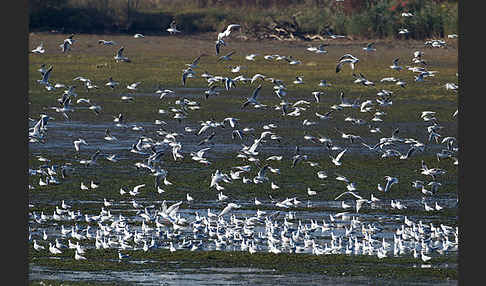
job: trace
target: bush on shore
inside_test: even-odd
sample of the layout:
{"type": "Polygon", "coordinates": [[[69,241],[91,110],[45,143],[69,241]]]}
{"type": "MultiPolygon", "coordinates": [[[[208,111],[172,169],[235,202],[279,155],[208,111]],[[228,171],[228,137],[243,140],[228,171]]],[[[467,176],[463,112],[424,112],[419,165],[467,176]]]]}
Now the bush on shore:
{"type": "Polygon", "coordinates": [[[458,1],[422,0],[351,0],[343,2],[332,0],[270,0],[266,1],[252,0],[187,0],[183,1],[171,0],[95,0],[29,0],[29,26],[31,31],[42,31],[55,30],[67,33],[125,33],[166,34],[165,28],[175,19],[179,30],[186,34],[194,34],[220,31],[230,23],[240,23],[247,36],[259,37],[270,30],[275,20],[290,21],[295,18],[301,33],[325,35],[331,29],[334,33],[362,39],[379,38],[394,38],[405,37],[413,39],[424,39],[434,37],[443,37],[448,34],[457,33],[458,19],[458,1]],[[409,32],[407,36],[398,35],[398,30],[405,27],[409,32]],[[401,16],[405,12],[413,13],[412,17],[401,16]]]}

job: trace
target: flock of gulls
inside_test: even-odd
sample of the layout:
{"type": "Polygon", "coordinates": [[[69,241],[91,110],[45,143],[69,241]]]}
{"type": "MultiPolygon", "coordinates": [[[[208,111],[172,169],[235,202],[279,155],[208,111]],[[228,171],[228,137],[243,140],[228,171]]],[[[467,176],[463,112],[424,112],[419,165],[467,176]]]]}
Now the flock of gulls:
{"type": "MultiPolygon", "coordinates": [[[[381,258],[400,255],[412,255],[420,261],[427,263],[433,256],[458,251],[458,228],[402,215],[379,215],[368,221],[370,216],[359,212],[364,208],[404,210],[412,206],[410,200],[380,200],[380,194],[391,193],[401,180],[398,174],[383,174],[383,180],[376,183],[376,189],[368,198],[360,194],[359,178],[346,177],[346,157],[352,152],[368,152],[386,160],[393,157],[404,161],[418,153],[428,152],[428,145],[444,146],[436,154],[437,161],[450,160],[450,164],[458,166],[456,137],[446,135],[437,111],[425,110],[417,115],[426,125],[427,140],[403,137],[398,127],[389,134],[379,128],[393,104],[393,92],[386,87],[393,84],[401,88],[435,79],[437,72],[430,70],[424,51],[413,51],[409,61],[415,66],[401,66],[407,60],[397,58],[383,69],[396,76],[406,72],[413,73],[415,81],[407,83],[393,76],[385,77],[375,83],[359,71],[360,57],[348,53],[337,59],[335,72],[342,74],[348,71],[353,75],[353,84],[374,88],[378,92],[375,100],[352,99],[338,90],[339,100],[325,112],[310,112],[334,84],[321,80],[307,99],[290,103],[287,86],[309,84],[299,75],[292,84],[260,73],[247,77],[242,74],[243,66],[231,66],[231,72],[235,77],[214,75],[202,70],[200,60],[204,54],[184,66],[181,75],[181,85],[185,88],[195,77],[204,78],[208,84],[199,101],[177,96],[175,90],[160,88],[153,92],[163,100],[176,99],[171,109],[156,111],[166,120],[156,120],[154,135],[150,136],[146,127],[128,124],[123,114],[113,114],[113,126],[105,130],[102,144],[87,158],[82,151],[93,144],[87,138],[78,138],[71,144],[79,159],[76,163],[55,164],[47,155],[38,155],[39,166],[30,168],[29,175],[36,178],[28,189],[41,188],[45,191],[87,167],[102,173],[98,161],[106,160],[114,164],[123,164],[124,156],[141,159],[135,164],[138,174],[153,176],[154,185],[119,186],[121,201],[106,198],[100,203],[99,213],[84,213],[76,207],[77,201],[55,203],[55,209],[50,213],[31,211],[29,215],[29,240],[35,251],[48,251],[53,256],[70,252],[75,260],[90,260],[88,249],[118,249],[118,261],[130,260],[130,250],[150,251],[156,249],[201,251],[210,250],[245,251],[251,252],[371,255],[381,258]],[[275,141],[282,142],[278,124],[265,122],[260,126],[245,126],[245,121],[228,114],[225,118],[201,121],[199,126],[190,121],[191,114],[210,105],[209,97],[217,99],[221,91],[230,92],[238,86],[249,89],[249,96],[241,101],[240,111],[253,112],[259,108],[290,120],[299,121],[305,131],[324,121],[332,123],[336,114],[356,109],[364,118],[347,117],[343,120],[353,126],[361,126],[382,137],[375,143],[343,129],[328,127],[337,138],[323,136],[318,132],[305,132],[302,143],[309,143],[322,149],[317,155],[308,153],[303,147],[297,146],[270,154],[265,148],[275,141]],[[305,163],[315,169],[315,176],[319,181],[334,180],[342,182],[344,191],[334,201],[340,212],[302,213],[292,209],[310,207],[319,190],[309,186],[306,194],[279,200],[272,197],[241,201],[231,195],[232,183],[257,184],[272,194],[279,194],[279,176],[287,176],[279,167],[287,163],[291,171],[299,172],[298,166],[305,163]],[[234,141],[241,142],[241,148],[235,154],[235,165],[227,170],[213,169],[209,179],[207,199],[219,208],[190,209],[197,202],[188,191],[184,200],[172,202],[162,199],[165,191],[177,189],[177,183],[170,177],[171,171],[163,164],[168,160],[183,164],[195,162],[208,169],[212,167],[214,140],[229,130],[234,141]],[[131,130],[138,137],[122,154],[102,152],[104,145],[120,142],[113,130],[131,130]],[[325,170],[314,160],[323,154],[338,171],[325,170]],[[163,201],[142,201],[143,192],[158,192],[163,201]],[[185,125],[182,133],[169,129],[169,120],[185,125]],[[272,94],[261,95],[266,85],[271,85],[272,94]],[[279,102],[273,106],[268,104],[272,99],[279,102]]],[[[73,79],[77,84],[67,85],[54,82],[55,66],[42,65],[36,87],[51,92],[64,89],[56,103],[37,119],[32,119],[28,134],[30,145],[48,142],[49,123],[55,118],[69,121],[72,113],[87,110],[96,116],[103,112],[103,107],[89,99],[78,96],[75,86],[84,85],[88,96],[104,89],[137,91],[142,83],[135,82],[124,87],[111,76],[103,85],[81,75],[73,79]]],[[[423,199],[413,207],[432,213],[440,212],[444,207],[435,196],[440,193],[441,177],[446,171],[434,166],[436,161],[422,162],[417,169],[417,179],[408,183],[410,188],[422,193],[423,199]]],[[[218,63],[231,62],[235,51],[227,51],[231,32],[241,28],[239,24],[231,24],[217,36],[214,46],[218,63]]],[[[103,183],[88,178],[80,184],[80,192],[103,192],[103,183]]],[[[299,66],[301,61],[292,57],[274,54],[261,56],[267,61],[282,61],[299,66]]],[[[72,34],[60,44],[60,53],[69,53],[77,44],[72,34]]],[[[124,55],[125,48],[120,46],[112,59],[121,65],[132,61],[124,55]]],[[[329,43],[308,48],[308,52],[325,56],[329,43]]],[[[439,41],[428,41],[424,47],[443,48],[446,44],[439,41]]],[[[173,21],[167,30],[171,35],[182,34],[173,21]]],[[[362,48],[364,53],[376,53],[375,45],[371,43],[362,48]]],[[[31,52],[39,56],[46,52],[42,43],[31,52]]],[[[458,88],[455,83],[447,83],[443,86],[453,94],[458,88]]],[[[121,45],[113,41],[99,40],[99,46],[121,45]]],[[[256,53],[245,56],[249,65],[260,55],[256,53]]],[[[120,101],[136,102],[135,97],[124,95],[120,101]]],[[[229,159],[233,154],[228,151],[224,156],[229,159]]],[[[457,117],[457,112],[446,116],[457,117]]],[[[144,38],[140,33],[134,38],[144,38]]]]}

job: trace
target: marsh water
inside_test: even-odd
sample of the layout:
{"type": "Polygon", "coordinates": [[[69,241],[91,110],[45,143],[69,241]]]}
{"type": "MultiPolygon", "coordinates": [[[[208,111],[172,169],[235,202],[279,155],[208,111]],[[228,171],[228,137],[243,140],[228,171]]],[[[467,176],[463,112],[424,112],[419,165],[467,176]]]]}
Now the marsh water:
{"type": "MultiPolygon", "coordinates": [[[[30,281],[45,280],[101,282],[136,285],[318,285],[326,284],[341,285],[456,285],[458,281],[396,281],[356,276],[334,277],[324,275],[295,273],[289,274],[275,273],[270,269],[247,268],[215,268],[205,266],[200,268],[179,268],[176,264],[166,269],[159,269],[124,271],[76,271],[58,270],[30,263],[29,276],[30,281]]],[[[354,223],[375,227],[379,230],[373,238],[378,242],[385,240],[393,245],[394,235],[404,225],[404,216],[389,214],[392,209],[390,199],[372,203],[368,207],[375,210],[372,214],[356,212],[354,208],[338,211],[342,206],[342,201],[330,200],[301,200],[298,213],[291,208],[275,209],[276,200],[266,198],[261,200],[260,208],[264,209],[281,227],[295,229],[302,225],[309,226],[313,221],[322,224],[333,221],[333,227],[327,230],[319,229],[311,233],[310,237],[318,244],[326,247],[335,243],[334,237],[344,237],[354,223]],[[326,211],[316,211],[315,208],[330,209],[326,211]]],[[[74,154],[72,142],[78,138],[84,138],[89,144],[82,147],[84,156],[90,156],[101,144],[103,153],[117,153],[118,160],[122,161],[134,157],[130,152],[131,146],[145,134],[152,133],[162,127],[151,122],[133,122],[122,128],[113,127],[113,122],[90,123],[79,121],[67,121],[59,118],[48,123],[49,138],[45,143],[29,145],[31,155],[53,155],[74,154]],[[103,137],[107,127],[119,140],[105,145],[103,137]],[[133,126],[141,127],[142,132],[132,130],[133,126]]],[[[110,212],[115,217],[123,214],[132,231],[145,233],[146,237],[154,239],[157,247],[169,249],[168,238],[157,229],[145,230],[139,225],[145,220],[139,216],[141,209],[133,207],[133,198],[111,201],[110,212]]],[[[59,228],[66,222],[69,226],[74,222],[66,215],[57,220],[48,219],[43,223],[35,222],[34,213],[30,211],[29,218],[30,234],[40,242],[43,235],[47,235],[50,241],[56,238],[65,242],[68,238],[60,233],[59,228]]],[[[197,240],[202,242],[198,251],[216,250],[233,251],[241,251],[241,240],[236,239],[223,246],[215,246],[207,235],[196,239],[192,229],[186,228],[178,232],[177,241],[181,250],[185,241],[197,240]]],[[[206,215],[208,210],[218,211],[228,203],[212,200],[199,200],[190,204],[184,205],[178,212],[181,218],[191,222],[199,215],[206,215]]],[[[208,157],[217,159],[238,151],[243,145],[239,142],[218,139],[211,144],[212,152],[208,157]]],[[[233,210],[231,219],[243,221],[252,217],[258,217],[252,200],[232,200],[242,208],[233,210]]],[[[453,219],[446,221],[432,213],[428,216],[410,216],[409,219],[424,225],[455,223],[453,219]]],[[[283,144],[261,146],[260,152],[270,154],[275,152],[292,153],[295,147],[283,144]]],[[[147,200],[143,198],[136,198],[150,215],[154,215],[165,200],[147,200]]],[[[33,196],[29,202],[33,207],[41,209],[58,205],[59,201],[47,201],[41,197],[33,196]]],[[[450,197],[439,197],[429,201],[439,203],[442,207],[452,209],[457,208],[457,199],[450,197]]],[[[423,210],[424,200],[410,199],[399,200],[411,211],[423,210]]],[[[444,264],[422,263],[419,258],[416,264],[407,265],[403,267],[458,268],[453,264],[444,264]]],[[[103,200],[68,200],[68,203],[75,203],[75,209],[83,209],[84,205],[103,205],[103,200]]],[[[201,149],[192,139],[182,138],[185,153],[193,152],[201,149]]],[[[349,153],[368,154],[373,152],[363,149],[359,142],[346,145],[349,153]]],[[[327,152],[323,146],[301,146],[301,151],[308,154],[327,152]]],[[[251,230],[255,233],[264,233],[266,227],[262,218],[251,230]]],[[[270,250],[263,238],[256,246],[257,251],[266,252],[270,250]]],[[[443,147],[439,144],[429,144],[427,151],[433,153],[443,147]]],[[[175,125],[167,128],[184,134],[183,127],[175,125]]],[[[457,252],[457,247],[444,251],[443,255],[452,255],[457,252]]],[[[401,251],[397,256],[413,256],[410,250],[401,251]]],[[[82,243],[86,249],[95,248],[94,243],[82,243]]],[[[82,226],[77,231],[88,234],[89,230],[82,226]]],[[[305,247],[301,253],[312,253],[312,249],[305,247]]],[[[349,255],[371,255],[357,251],[349,255]]],[[[414,243],[404,242],[410,249],[415,247],[414,243]]],[[[430,253],[433,258],[441,255],[436,253],[430,253]]],[[[134,250],[143,248],[139,245],[133,247],[134,250]]],[[[133,260],[129,263],[147,263],[133,260]]],[[[296,251],[293,245],[288,251],[296,251]]],[[[168,200],[169,205],[177,202],[168,200]]],[[[83,222],[82,216],[76,221],[83,222]]],[[[96,234],[92,228],[92,236],[96,234]]],[[[339,251],[332,253],[344,253],[339,251]]]]}
{"type": "MultiPolygon", "coordinates": [[[[95,283],[114,283],[118,285],[137,285],[144,286],[167,285],[286,285],[334,285],[338,286],[353,285],[413,285],[417,286],[434,285],[440,286],[457,285],[457,281],[429,281],[425,282],[415,281],[397,281],[382,279],[371,279],[368,277],[353,276],[339,277],[332,277],[323,275],[294,273],[292,274],[273,274],[274,271],[261,269],[247,268],[204,268],[190,269],[186,268],[174,269],[154,269],[139,271],[61,271],[44,267],[32,266],[30,270],[29,280],[38,280],[81,281],[95,283]]],[[[420,265],[415,265],[415,267],[423,267],[420,265]]]]}

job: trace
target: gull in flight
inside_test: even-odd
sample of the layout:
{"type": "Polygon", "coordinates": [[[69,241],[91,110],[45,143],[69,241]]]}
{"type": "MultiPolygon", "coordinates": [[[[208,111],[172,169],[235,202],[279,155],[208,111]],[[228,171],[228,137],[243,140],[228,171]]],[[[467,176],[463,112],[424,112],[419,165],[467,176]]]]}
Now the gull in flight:
{"type": "Polygon", "coordinates": [[[218,217],[220,217],[226,214],[235,208],[239,208],[242,206],[235,203],[229,203],[218,215],[218,217]]]}
{"type": "Polygon", "coordinates": [[[235,51],[231,51],[231,52],[225,55],[220,57],[219,59],[218,57],[218,62],[220,61],[227,60],[231,60],[231,56],[235,53],[235,51]]]}
{"type": "Polygon", "coordinates": [[[380,201],[380,199],[376,197],[375,197],[373,193],[371,193],[371,196],[370,201],[372,202],[376,202],[380,201]]]}
{"type": "Polygon", "coordinates": [[[409,32],[409,30],[405,28],[400,28],[398,34],[400,35],[404,34],[408,34],[409,32]]]}
{"type": "Polygon", "coordinates": [[[71,50],[71,46],[74,44],[75,40],[73,39],[74,35],[73,34],[63,41],[64,42],[60,45],[60,49],[61,47],[63,53],[64,53],[71,50]]]}
{"type": "Polygon", "coordinates": [[[349,64],[352,70],[355,70],[355,66],[359,61],[359,59],[350,54],[345,54],[340,58],[336,67],[336,73],[339,73],[341,70],[343,65],[345,64],[349,64]]]}
{"type": "Polygon", "coordinates": [[[186,84],[187,78],[195,77],[194,76],[194,72],[190,67],[188,68],[183,70],[182,77],[182,81],[184,87],[186,84]]]}
{"type": "Polygon", "coordinates": [[[42,78],[41,80],[37,80],[38,83],[42,85],[47,85],[49,84],[48,80],[49,82],[49,78],[51,71],[52,73],[53,66],[50,66],[49,69],[42,74],[42,78]]]}
{"type": "Polygon", "coordinates": [[[115,136],[114,137],[111,133],[109,129],[108,127],[105,131],[105,134],[104,139],[108,141],[116,141],[118,140],[115,136]]]}
{"type": "Polygon", "coordinates": [[[45,50],[43,46],[43,42],[41,42],[36,48],[31,51],[32,53],[37,54],[41,54],[45,53],[45,50]]]}
{"type": "Polygon", "coordinates": [[[332,84],[323,79],[322,81],[321,79],[318,85],[318,86],[323,87],[328,87],[332,86],[332,84]]]}
{"type": "Polygon", "coordinates": [[[400,155],[399,159],[404,160],[410,158],[411,154],[416,150],[416,148],[412,146],[412,148],[411,146],[405,155],[401,154],[403,155],[400,155]]]}
{"type": "Polygon", "coordinates": [[[232,29],[242,27],[238,24],[231,24],[227,26],[225,30],[219,33],[217,39],[219,41],[224,39],[225,38],[229,37],[232,31],[232,29]]]}
{"type": "Polygon", "coordinates": [[[139,33],[136,33],[134,36],[134,38],[144,38],[144,35],[139,33]]]}
{"type": "Polygon", "coordinates": [[[248,54],[250,55],[247,55],[246,54],[245,59],[251,61],[255,61],[255,57],[259,55],[257,54],[248,54]]]}
{"type": "Polygon", "coordinates": [[[390,189],[392,185],[398,183],[398,178],[389,176],[385,176],[386,184],[384,189],[381,185],[382,184],[378,184],[378,190],[384,192],[388,192],[390,189]]]}
{"type": "Polygon", "coordinates": [[[253,92],[251,97],[247,98],[247,101],[242,104],[241,109],[243,109],[250,104],[256,105],[260,105],[260,104],[256,99],[262,87],[261,83],[253,92]]]}
{"type": "Polygon", "coordinates": [[[75,149],[78,153],[80,149],[80,145],[83,144],[88,145],[86,141],[84,139],[80,138],[79,139],[74,141],[74,143],[73,141],[75,149]]]}
{"type": "Polygon", "coordinates": [[[399,71],[403,69],[402,67],[398,65],[399,58],[396,58],[395,60],[394,58],[393,65],[390,66],[391,69],[399,71]]]}
{"type": "Polygon", "coordinates": [[[100,156],[101,152],[102,151],[98,150],[89,158],[91,159],[85,160],[80,160],[80,164],[82,164],[88,167],[88,166],[92,165],[96,165],[97,164],[96,161],[99,156],[100,156]]]}
{"type": "Polygon", "coordinates": [[[127,86],[127,89],[131,90],[135,90],[133,91],[137,90],[138,86],[142,83],[140,82],[141,81],[137,82],[131,84],[127,86]]]}
{"type": "MultiPolygon", "coordinates": [[[[129,191],[129,194],[133,196],[137,195],[141,192],[139,190],[144,187],[145,187],[145,184],[141,184],[136,186],[131,190],[133,191],[129,191]]],[[[135,202],[134,200],[133,202],[135,202]]]]}
{"type": "Polygon", "coordinates": [[[325,49],[326,46],[329,46],[329,44],[323,44],[325,43],[321,44],[314,50],[313,51],[314,53],[319,54],[325,54],[329,52],[326,50],[325,49]]]}
{"type": "Polygon", "coordinates": [[[240,119],[229,117],[228,117],[223,120],[223,126],[225,123],[229,123],[232,128],[235,128],[238,123],[238,120],[240,119]]]}
{"type": "Polygon", "coordinates": [[[268,181],[268,177],[265,176],[266,170],[269,169],[269,165],[266,165],[260,169],[256,177],[254,178],[254,182],[257,183],[262,183],[266,181],[268,181]]]}
{"type": "Polygon", "coordinates": [[[376,51],[376,48],[374,48],[374,42],[367,44],[367,46],[362,48],[365,52],[372,52],[376,51]]]}
{"type": "Polygon", "coordinates": [[[207,147],[207,148],[200,149],[200,150],[194,153],[195,152],[192,152],[190,153],[191,157],[191,159],[197,162],[204,163],[210,163],[206,160],[208,159],[204,157],[205,152],[211,149],[212,148],[207,147]]]}
{"type": "Polygon", "coordinates": [[[116,156],[116,154],[111,154],[113,155],[107,155],[105,158],[110,161],[112,162],[116,162],[119,160],[115,158],[116,156]]]}
{"type": "Polygon", "coordinates": [[[339,153],[336,157],[332,157],[330,154],[329,156],[334,164],[334,165],[339,166],[343,165],[342,164],[340,161],[341,158],[347,150],[347,148],[345,149],[339,153]]]}
{"type": "Polygon", "coordinates": [[[68,120],[69,120],[69,117],[66,112],[72,112],[75,110],[70,106],[71,100],[71,98],[67,97],[65,97],[61,104],[62,107],[51,107],[51,109],[53,109],[57,112],[58,112],[62,113],[64,117],[68,120]]]}
{"type": "Polygon", "coordinates": [[[120,84],[119,83],[119,82],[114,81],[112,77],[109,77],[108,82],[104,85],[111,87],[109,88],[113,89],[120,84]]]}
{"type": "Polygon", "coordinates": [[[218,39],[215,43],[216,43],[215,47],[216,51],[216,55],[220,55],[219,54],[221,47],[222,46],[226,46],[226,44],[222,39],[218,39]]]}
{"type": "Polygon", "coordinates": [[[111,40],[107,40],[109,41],[105,40],[102,39],[98,41],[98,44],[101,44],[105,46],[111,46],[116,45],[116,42],[115,42],[111,40]]]}
{"type": "Polygon", "coordinates": [[[188,64],[185,65],[192,69],[200,67],[198,65],[198,63],[199,61],[202,56],[205,56],[205,54],[202,54],[200,55],[193,60],[192,63],[188,64]]]}
{"type": "Polygon", "coordinates": [[[117,52],[114,57],[114,60],[115,58],[116,62],[121,62],[119,61],[126,62],[131,62],[131,61],[127,56],[126,58],[123,54],[124,48],[123,45],[117,52]]]}
{"type": "Polygon", "coordinates": [[[166,31],[167,31],[172,35],[177,34],[175,33],[179,33],[182,32],[177,29],[175,20],[173,20],[170,24],[169,28],[166,29],[166,31]]]}
{"type": "Polygon", "coordinates": [[[292,163],[291,167],[294,168],[297,164],[299,162],[303,160],[307,160],[308,158],[308,156],[306,155],[300,154],[300,150],[299,146],[296,146],[295,150],[295,154],[292,158],[292,163]]]}

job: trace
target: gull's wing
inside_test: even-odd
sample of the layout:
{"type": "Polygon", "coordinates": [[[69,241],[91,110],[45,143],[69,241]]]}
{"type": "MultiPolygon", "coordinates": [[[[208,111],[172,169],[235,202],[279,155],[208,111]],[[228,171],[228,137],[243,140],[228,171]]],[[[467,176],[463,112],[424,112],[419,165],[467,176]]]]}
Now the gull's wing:
{"type": "Polygon", "coordinates": [[[200,55],[195,59],[193,60],[192,64],[197,64],[197,63],[200,59],[202,55],[200,55]]]}
{"type": "Polygon", "coordinates": [[[185,86],[188,73],[184,72],[182,75],[182,80],[183,86],[185,86]]]}
{"type": "Polygon", "coordinates": [[[407,158],[409,158],[415,150],[416,148],[412,146],[407,152],[406,157],[407,158]]]}
{"type": "Polygon", "coordinates": [[[204,153],[212,148],[207,147],[209,148],[204,148],[198,151],[197,151],[196,155],[199,157],[203,157],[204,153]]]}
{"type": "Polygon", "coordinates": [[[227,26],[226,30],[231,30],[233,28],[240,27],[240,25],[238,24],[231,24],[227,26]]]}
{"type": "Polygon", "coordinates": [[[48,81],[49,75],[50,77],[50,72],[52,71],[53,67],[54,66],[50,66],[48,70],[43,74],[43,76],[42,80],[47,81],[48,81]]]}
{"type": "Polygon", "coordinates": [[[251,103],[248,101],[247,101],[243,103],[241,107],[241,109],[243,109],[251,103]]]}
{"type": "Polygon", "coordinates": [[[255,152],[256,149],[259,145],[261,140],[262,140],[260,137],[259,139],[255,139],[253,144],[252,145],[249,149],[248,151],[252,153],[255,152]]]}
{"type": "Polygon", "coordinates": [[[344,192],[339,195],[334,199],[337,200],[344,195],[349,194],[350,194],[357,198],[358,199],[363,199],[362,197],[351,191],[348,191],[344,192]]]}
{"type": "Polygon", "coordinates": [[[350,53],[344,55],[337,61],[339,62],[343,60],[344,59],[353,59],[357,60],[357,58],[351,54],[348,54],[350,53]]]}
{"type": "Polygon", "coordinates": [[[267,169],[268,169],[269,165],[264,165],[266,166],[262,167],[258,173],[258,175],[259,177],[263,177],[264,176],[267,169]]]}
{"type": "Polygon", "coordinates": [[[344,93],[345,92],[341,91],[339,96],[340,96],[341,101],[343,104],[345,100],[344,97],[344,93]]]}
{"type": "Polygon", "coordinates": [[[256,98],[258,95],[262,87],[262,85],[259,85],[253,92],[252,96],[251,97],[256,100],[256,98]]]}
{"type": "Polygon", "coordinates": [[[95,161],[100,154],[101,152],[102,151],[98,150],[91,156],[90,160],[95,161]]]}
{"type": "Polygon", "coordinates": [[[345,62],[339,62],[336,67],[336,73],[339,73],[342,68],[342,67],[344,63],[345,62]]]}
{"type": "Polygon", "coordinates": [[[222,44],[220,40],[219,39],[216,43],[215,47],[216,51],[216,55],[219,55],[220,49],[220,47],[222,44]]]}
{"type": "Polygon", "coordinates": [[[117,56],[120,57],[121,57],[124,50],[124,47],[121,47],[117,52],[117,56]]]}
{"type": "Polygon", "coordinates": [[[347,148],[345,149],[338,154],[335,159],[337,161],[341,160],[340,159],[347,150],[347,148]]]}

